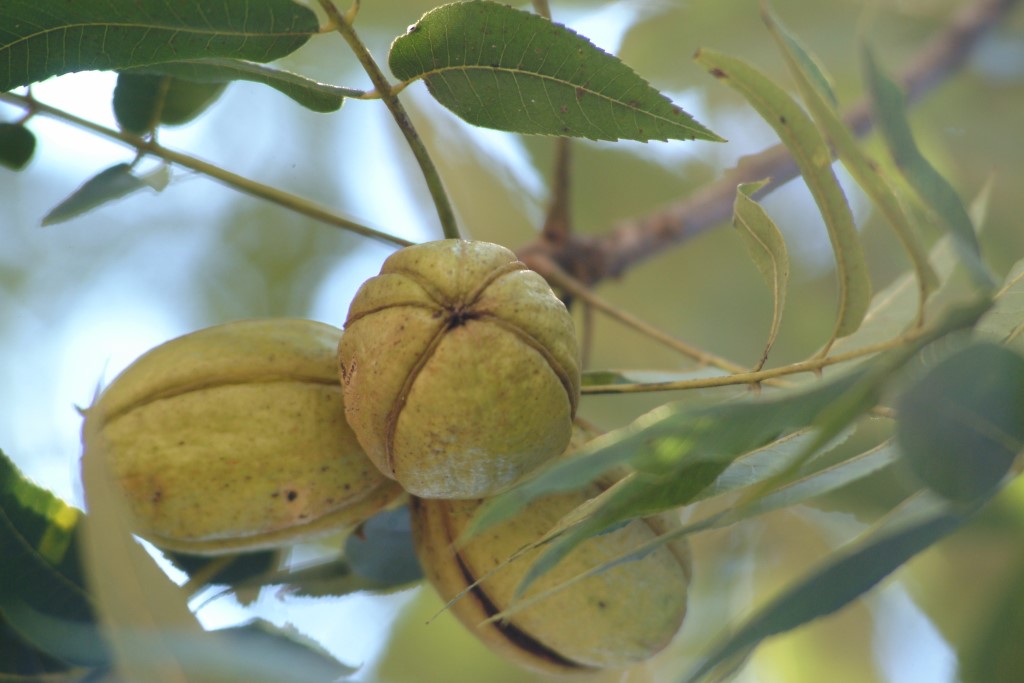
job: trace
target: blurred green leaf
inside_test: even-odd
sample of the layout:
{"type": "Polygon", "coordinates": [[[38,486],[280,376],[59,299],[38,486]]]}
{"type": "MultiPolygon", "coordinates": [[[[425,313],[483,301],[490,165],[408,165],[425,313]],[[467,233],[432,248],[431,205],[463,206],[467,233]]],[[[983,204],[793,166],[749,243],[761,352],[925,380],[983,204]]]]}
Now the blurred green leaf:
{"type": "Polygon", "coordinates": [[[377,513],[346,539],[345,556],[354,572],[385,587],[399,586],[419,580],[424,576],[413,545],[409,506],[404,505],[398,508],[377,513]]]}
{"type": "Polygon", "coordinates": [[[134,174],[130,164],[122,163],[105,169],[88,180],[67,198],[51,210],[42,220],[42,226],[49,226],[69,220],[93,209],[147,187],[147,183],[134,174]]]}
{"type": "Polygon", "coordinates": [[[225,87],[225,83],[198,83],[173,77],[121,72],[118,76],[113,96],[113,109],[118,123],[123,130],[140,135],[145,134],[160,124],[175,125],[186,123],[199,115],[218,97],[225,87]]]}
{"type": "Polygon", "coordinates": [[[1006,278],[1003,287],[996,293],[994,307],[981,319],[975,333],[980,337],[1006,345],[1020,352],[1024,352],[1024,259],[1016,263],[1006,278]]]}
{"type": "Polygon", "coordinates": [[[753,66],[741,60],[702,48],[694,58],[713,75],[736,89],[775,130],[792,155],[822,215],[832,243],[839,286],[839,308],[835,325],[826,347],[836,339],[851,334],[859,327],[870,303],[871,285],[868,269],[860,239],[846,198],[832,169],[832,158],[830,149],[808,116],[788,94],[753,66]]]}
{"type": "Polygon", "coordinates": [[[83,676],[84,671],[69,670],[69,666],[63,662],[51,657],[29,643],[7,623],[2,607],[0,607],[0,683],[11,681],[59,681],[68,680],[77,681],[83,676]],[[63,671],[65,675],[54,675],[63,671]]]}
{"type": "Polygon", "coordinates": [[[1006,585],[998,586],[995,593],[999,598],[994,604],[991,614],[972,632],[969,640],[959,651],[959,679],[965,683],[1016,683],[1024,666],[1024,648],[1020,648],[1020,639],[1024,629],[1024,610],[1020,609],[1024,601],[1024,561],[1019,560],[1006,585]]]}
{"type": "Polygon", "coordinates": [[[585,37],[534,14],[486,0],[469,0],[432,9],[392,44],[388,62],[395,77],[407,81],[423,77],[431,94],[443,105],[471,124],[519,133],[580,137],[602,140],[647,140],[689,139],[720,140],[615,57],[599,49],[585,37]]]}
{"type": "Polygon", "coordinates": [[[841,548],[809,574],[786,589],[760,608],[731,633],[711,646],[700,663],[682,679],[683,683],[695,683],[716,670],[732,670],[764,639],[790,630],[836,611],[865,593],[915,555],[959,528],[965,517],[950,510],[944,503],[919,495],[893,511],[877,526],[841,548]]]}
{"type": "Polygon", "coordinates": [[[895,163],[925,205],[929,207],[949,231],[960,256],[977,287],[986,292],[995,288],[995,280],[982,259],[973,224],[963,204],[952,185],[934,168],[920,152],[906,117],[904,96],[898,85],[887,76],[877,64],[868,46],[862,46],[863,65],[876,119],[895,163]]]}
{"type": "Polygon", "coordinates": [[[642,384],[649,385],[652,390],[660,384],[725,376],[729,373],[711,366],[702,366],[690,370],[678,371],[656,370],[599,370],[583,371],[581,379],[581,387],[608,386],[642,384]]]}
{"type": "Polygon", "coordinates": [[[35,135],[22,124],[0,123],[0,165],[13,170],[19,170],[25,167],[33,155],[36,145],[35,135]]]}
{"type": "Polygon", "coordinates": [[[846,168],[871,198],[893,228],[912,262],[919,283],[919,311],[923,309],[925,299],[938,285],[937,276],[929,264],[924,246],[921,239],[881,169],[862,149],[852,132],[838,115],[836,98],[828,85],[829,79],[818,62],[778,20],[767,6],[767,2],[763,2],[763,18],[776,41],[796,81],[805,102],[817,125],[828,139],[846,168]]]}
{"type": "Polygon", "coordinates": [[[990,493],[1006,475],[1017,455],[1024,451],[1024,357],[1006,348],[987,342],[979,342],[946,357],[900,397],[897,407],[900,418],[897,425],[897,440],[906,461],[917,477],[931,489],[953,501],[968,503],[990,493]]]}
{"type": "Polygon", "coordinates": [[[345,98],[363,95],[362,91],[322,83],[298,74],[257,63],[241,60],[211,58],[169,62],[129,70],[124,73],[139,74],[155,74],[173,76],[186,81],[209,84],[226,83],[237,80],[259,83],[274,88],[310,110],[321,113],[337,111],[342,105],[345,98]]]}
{"type": "Polygon", "coordinates": [[[733,225],[738,229],[759,272],[772,293],[773,309],[772,321],[765,347],[760,360],[754,369],[759,370],[765,363],[777,337],[785,305],[790,269],[788,254],[784,238],[768,214],[751,196],[765,184],[761,182],[742,184],[738,187],[733,212],[733,225]]]}
{"type": "Polygon", "coordinates": [[[0,6],[0,92],[62,74],[87,70],[115,70],[194,58],[226,57],[266,62],[285,56],[302,46],[319,28],[315,14],[308,8],[288,0],[220,0],[199,4],[171,4],[157,0],[140,0],[129,3],[90,2],[65,2],[61,0],[6,0],[0,6]]]}
{"type": "Polygon", "coordinates": [[[232,586],[244,584],[249,585],[254,578],[266,575],[276,570],[281,561],[282,550],[267,550],[258,552],[242,553],[232,555],[204,556],[164,551],[164,556],[177,568],[188,575],[193,585],[198,580],[202,580],[202,585],[218,584],[232,586]]]}
{"type": "Polygon", "coordinates": [[[25,637],[50,655],[72,663],[98,664],[107,660],[105,649],[95,633],[92,597],[87,593],[79,556],[81,512],[25,479],[6,455],[0,452],[0,585],[0,607],[7,622],[18,632],[33,629],[28,619],[34,617],[36,625],[42,621],[65,624],[80,634],[89,633],[87,646],[83,647],[80,638],[74,641],[57,639],[47,643],[30,636],[25,637]]]}

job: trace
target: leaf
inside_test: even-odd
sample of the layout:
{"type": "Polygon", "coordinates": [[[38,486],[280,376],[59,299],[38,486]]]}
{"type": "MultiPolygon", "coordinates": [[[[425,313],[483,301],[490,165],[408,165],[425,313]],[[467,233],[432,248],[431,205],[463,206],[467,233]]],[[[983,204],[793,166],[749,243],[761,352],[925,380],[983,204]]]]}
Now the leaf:
{"type": "Polygon", "coordinates": [[[730,634],[711,646],[702,662],[682,679],[682,683],[695,683],[717,669],[732,670],[766,638],[788,631],[838,610],[863,594],[914,556],[959,528],[966,517],[927,497],[917,496],[891,513],[877,526],[843,547],[809,574],[783,591],[749,617],[730,634]]]}
{"type": "Polygon", "coordinates": [[[0,91],[5,91],[57,75],[87,70],[116,70],[195,58],[224,57],[266,62],[285,56],[302,46],[319,28],[316,16],[310,9],[289,0],[221,0],[217,2],[185,4],[151,0],[140,0],[132,2],[66,2],[62,0],[5,0],[0,6],[0,91]]]}
{"type": "Polygon", "coordinates": [[[877,64],[869,47],[865,44],[862,48],[863,65],[876,119],[896,165],[926,206],[930,208],[951,234],[955,245],[977,288],[983,292],[988,292],[995,288],[995,280],[982,259],[973,224],[963,204],[952,185],[927,161],[918,148],[905,114],[905,99],[898,85],[889,78],[877,64]]]}
{"type": "Polygon", "coordinates": [[[1017,683],[1020,671],[1024,666],[1024,651],[1020,646],[1020,634],[1024,632],[1024,611],[1019,608],[1024,602],[1024,564],[1018,554],[1008,581],[1001,582],[990,594],[1000,598],[971,630],[959,651],[959,681],[966,683],[1017,683]]]}
{"type": "Polygon", "coordinates": [[[938,279],[928,262],[927,255],[922,241],[882,170],[862,149],[852,132],[838,115],[836,98],[828,86],[829,78],[823,72],[817,59],[806,50],[781,24],[768,7],[766,2],[762,0],[763,18],[780,49],[799,88],[805,102],[818,127],[828,139],[843,164],[887,219],[911,260],[917,277],[919,296],[919,317],[928,294],[938,286],[938,279]]]}
{"type": "Polygon", "coordinates": [[[35,135],[22,124],[0,123],[0,165],[13,170],[20,170],[28,164],[34,152],[36,145],[35,135]]]}
{"type": "Polygon", "coordinates": [[[113,653],[116,671],[123,679],[156,683],[193,683],[183,666],[182,653],[175,650],[175,643],[181,640],[197,642],[205,633],[189,609],[185,592],[166,577],[154,561],[132,537],[129,526],[130,514],[121,492],[115,485],[106,453],[107,440],[91,421],[86,419],[83,436],[82,474],[89,514],[85,519],[82,557],[90,591],[95,596],[97,615],[113,653]]]}
{"type": "Polygon", "coordinates": [[[104,648],[93,628],[94,608],[91,596],[86,591],[83,571],[79,560],[81,512],[24,478],[7,456],[0,452],[0,559],[0,607],[9,623],[19,632],[29,627],[27,617],[67,624],[69,629],[77,627],[76,633],[90,633],[86,646],[82,647],[81,642],[61,639],[37,644],[50,654],[70,663],[99,664],[108,660],[104,648]]]}
{"type": "Polygon", "coordinates": [[[832,159],[828,146],[807,115],[792,98],[753,66],[741,60],[702,48],[694,58],[715,76],[740,92],[765,120],[772,126],[792,155],[823,217],[834,251],[838,281],[839,301],[837,319],[825,349],[836,339],[850,334],[858,328],[867,310],[871,295],[870,277],[863,251],[848,203],[831,167],[832,159]]]}
{"type": "Polygon", "coordinates": [[[511,489],[494,497],[482,507],[469,527],[467,537],[477,534],[520,511],[537,498],[549,494],[578,489],[614,469],[627,465],[665,480],[667,488],[658,499],[641,500],[633,511],[639,516],[662,510],[667,498],[672,500],[670,507],[692,499],[714,482],[731,461],[786,434],[811,424],[822,410],[856,383],[865,373],[858,371],[811,388],[759,401],[736,401],[705,407],[694,408],[679,404],[666,404],[642,416],[627,427],[610,432],[589,442],[572,456],[554,461],[511,489]]]}
{"type": "Polygon", "coordinates": [[[994,306],[981,320],[975,332],[980,338],[987,339],[1006,345],[1020,352],[1024,352],[1024,259],[1016,263],[1008,275],[1002,288],[996,293],[994,306]]]}
{"type": "Polygon", "coordinates": [[[0,682],[15,681],[79,681],[84,673],[83,671],[69,671],[68,665],[47,655],[24,640],[7,622],[1,608],[0,610],[0,682]],[[53,675],[58,672],[66,672],[64,676],[53,675]]]}
{"type": "Polygon", "coordinates": [[[243,625],[215,631],[199,641],[193,642],[188,638],[172,641],[180,656],[188,658],[190,668],[195,670],[206,680],[216,681],[227,680],[257,683],[332,683],[355,672],[353,668],[344,665],[320,646],[291,627],[281,628],[262,620],[255,620],[243,625]]]}
{"type": "Polygon", "coordinates": [[[123,130],[140,135],[147,133],[160,124],[177,125],[188,122],[203,112],[219,95],[226,85],[222,83],[199,83],[166,76],[119,73],[113,96],[113,109],[118,123],[123,130]]]}
{"type": "Polygon", "coordinates": [[[581,378],[581,386],[593,390],[588,393],[598,393],[597,387],[605,389],[610,387],[642,385],[648,390],[657,390],[663,385],[673,384],[727,376],[729,373],[713,366],[705,365],[679,371],[630,369],[628,370],[599,370],[583,371],[581,378]]]}
{"type": "Polygon", "coordinates": [[[945,358],[900,397],[896,407],[900,417],[897,427],[897,440],[906,461],[916,476],[931,489],[953,501],[968,503],[992,492],[1009,471],[1015,459],[1024,449],[1024,357],[1006,348],[987,342],[978,342],[945,358]]]}
{"type": "Polygon", "coordinates": [[[370,580],[384,588],[404,585],[424,578],[413,544],[409,506],[400,507],[378,513],[365,522],[356,533],[351,534],[345,541],[345,556],[354,572],[360,576],[370,580]]]}
{"type": "Polygon", "coordinates": [[[577,137],[601,140],[721,139],[675,105],[615,57],[599,49],[583,36],[537,15],[485,0],[472,0],[442,6],[427,13],[390,47],[389,66],[396,77],[404,81],[423,78],[430,93],[443,105],[473,125],[520,133],[577,137]]]}
{"type": "Polygon", "coordinates": [[[134,174],[130,164],[121,163],[106,169],[91,178],[67,198],[51,210],[42,220],[42,225],[47,226],[64,222],[105,204],[147,187],[147,183],[134,174]]]}
{"type": "Polygon", "coordinates": [[[361,91],[322,83],[298,74],[248,61],[212,58],[170,62],[129,70],[123,73],[167,75],[198,83],[225,83],[237,80],[243,80],[264,84],[277,90],[310,110],[321,113],[338,111],[346,97],[358,97],[365,94],[361,91]]]}
{"type": "Polygon", "coordinates": [[[777,337],[785,304],[790,270],[787,248],[783,236],[767,213],[751,196],[755,192],[763,186],[764,182],[742,184],[738,187],[734,206],[733,223],[744,239],[755,265],[772,293],[773,307],[772,322],[764,351],[754,370],[762,368],[777,337]]]}

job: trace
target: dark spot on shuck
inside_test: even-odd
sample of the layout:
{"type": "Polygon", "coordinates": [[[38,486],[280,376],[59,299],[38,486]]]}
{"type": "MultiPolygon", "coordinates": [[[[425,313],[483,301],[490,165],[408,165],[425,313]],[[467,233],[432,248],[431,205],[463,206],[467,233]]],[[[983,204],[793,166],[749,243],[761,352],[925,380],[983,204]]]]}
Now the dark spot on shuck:
{"type": "Polygon", "coordinates": [[[784,125],[787,124],[787,120],[785,116],[779,116],[779,122],[784,125]]]}
{"type": "Polygon", "coordinates": [[[306,519],[308,516],[308,514],[306,513],[302,513],[297,517],[300,519],[306,519]]]}
{"type": "Polygon", "coordinates": [[[327,465],[323,465],[320,469],[321,472],[327,472],[329,468],[327,465]]]}
{"type": "Polygon", "coordinates": [[[477,312],[464,310],[453,310],[449,312],[449,316],[447,326],[448,330],[464,325],[469,321],[480,317],[477,312]]]}
{"type": "Polygon", "coordinates": [[[294,501],[298,497],[298,493],[297,492],[293,490],[289,490],[286,495],[287,499],[289,502],[294,501]]]}
{"type": "Polygon", "coordinates": [[[607,608],[607,603],[603,600],[598,600],[596,604],[599,609],[603,610],[607,608]]]}
{"type": "Polygon", "coordinates": [[[343,488],[345,491],[349,491],[351,489],[351,485],[347,483],[345,484],[344,484],[343,488]]]}
{"type": "Polygon", "coordinates": [[[153,492],[150,499],[152,503],[156,504],[161,502],[163,494],[162,489],[158,489],[153,492]]]}
{"type": "Polygon", "coordinates": [[[272,493],[271,492],[271,497],[274,498],[275,498],[279,497],[280,493],[276,491],[272,493]]]}
{"type": "Polygon", "coordinates": [[[728,75],[723,70],[716,68],[710,69],[710,73],[713,77],[721,79],[728,78],[728,75]]]}

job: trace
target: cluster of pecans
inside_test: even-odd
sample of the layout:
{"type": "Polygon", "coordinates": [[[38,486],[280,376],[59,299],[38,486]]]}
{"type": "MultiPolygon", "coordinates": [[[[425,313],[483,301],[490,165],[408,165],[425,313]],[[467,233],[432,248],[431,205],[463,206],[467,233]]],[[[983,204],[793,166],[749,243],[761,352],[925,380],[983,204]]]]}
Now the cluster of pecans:
{"type": "MultiPolygon", "coordinates": [[[[277,547],[354,526],[408,494],[417,553],[427,577],[446,601],[464,593],[451,610],[488,645],[529,667],[561,672],[624,666],[647,658],[664,647],[681,626],[691,565],[685,544],[670,543],[638,560],[593,575],[499,620],[487,619],[511,605],[533,554],[505,563],[516,551],[545,534],[561,517],[602,489],[552,496],[457,548],[454,543],[484,500],[567,449],[580,393],[579,355],[571,316],[543,280],[503,247],[483,242],[444,240],[402,249],[386,260],[380,274],[365,282],[351,304],[344,332],[323,323],[293,319],[240,321],[198,331],[152,349],[119,375],[85,414],[91,428],[102,436],[107,463],[129,503],[137,532],[161,548],[204,555],[277,547]]],[[[525,593],[523,600],[607,562],[664,532],[673,521],[664,516],[636,521],[584,543],[525,593]]]]}

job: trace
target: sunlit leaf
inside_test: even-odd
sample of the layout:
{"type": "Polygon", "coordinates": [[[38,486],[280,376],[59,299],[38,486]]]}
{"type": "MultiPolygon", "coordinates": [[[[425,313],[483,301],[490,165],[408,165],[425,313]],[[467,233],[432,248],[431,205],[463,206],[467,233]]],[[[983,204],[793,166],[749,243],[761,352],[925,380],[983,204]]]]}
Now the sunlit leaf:
{"type": "MultiPolygon", "coordinates": [[[[0,451],[0,559],[0,607],[11,626],[20,632],[31,631],[41,623],[64,624],[69,632],[73,630],[79,637],[36,643],[49,654],[72,663],[95,664],[106,661],[106,652],[93,626],[94,604],[86,589],[83,572],[79,559],[81,512],[24,478],[11,461],[0,451]]],[[[29,640],[35,642],[38,634],[22,633],[29,640]]]]}
{"type": "Polygon", "coordinates": [[[1007,474],[1014,460],[1024,449],[1024,357],[1004,347],[981,341],[944,359],[899,398],[897,405],[899,415],[897,439],[906,460],[917,477],[933,490],[954,501],[970,502],[991,492],[1007,474]]]}
{"type": "Polygon", "coordinates": [[[0,165],[13,170],[20,170],[28,164],[34,152],[36,145],[36,137],[29,129],[22,125],[9,123],[0,123],[0,165]]]}
{"type": "Polygon", "coordinates": [[[906,117],[904,96],[898,85],[887,76],[878,65],[868,47],[864,46],[862,52],[865,74],[877,120],[894,161],[901,172],[922,200],[948,229],[963,261],[977,286],[985,292],[995,288],[994,278],[982,259],[973,224],[963,204],[952,185],[925,158],[918,147],[906,117]]]}
{"type": "Polygon", "coordinates": [[[733,213],[733,223],[743,238],[754,263],[772,294],[773,310],[772,321],[765,347],[760,360],[754,369],[760,369],[765,363],[777,337],[785,305],[790,270],[788,252],[783,236],[765,210],[750,196],[765,184],[761,182],[740,185],[737,190],[733,213]]]}
{"type": "Polygon", "coordinates": [[[342,105],[345,98],[362,95],[362,91],[322,83],[298,74],[249,61],[212,58],[170,62],[131,70],[127,73],[163,74],[198,83],[226,83],[237,80],[259,83],[274,88],[310,110],[323,113],[337,111],[342,105]]]}
{"type": "Polygon", "coordinates": [[[748,656],[761,641],[837,611],[869,590],[915,555],[956,530],[964,522],[964,517],[952,511],[943,504],[927,497],[918,496],[895,510],[882,523],[841,548],[813,571],[784,590],[746,619],[730,634],[712,645],[700,663],[682,679],[683,683],[696,683],[720,668],[730,669],[748,656]]]}
{"type": "Polygon", "coordinates": [[[196,641],[205,633],[188,606],[186,593],[166,576],[131,534],[128,506],[113,480],[106,453],[107,441],[90,421],[86,421],[82,462],[82,475],[89,515],[85,519],[82,557],[91,594],[95,596],[96,612],[112,652],[117,672],[128,680],[158,683],[178,683],[188,680],[181,657],[174,644],[180,639],[196,641]]]}
{"type": "Polygon", "coordinates": [[[130,164],[122,163],[106,169],[88,180],[84,184],[47,214],[42,221],[42,226],[49,226],[69,220],[93,209],[147,187],[146,183],[134,174],[130,164]]]}
{"type": "Polygon", "coordinates": [[[199,115],[218,97],[225,87],[224,83],[199,83],[166,76],[125,73],[119,73],[113,97],[113,107],[116,119],[123,130],[140,135],[146,133],[159,124],[176,125],[186,123],[199,115]]]}
{"type": "Polygon", "coordinates": [[[140,0],[128,3],[102,2],[65,2],[61,0],[5,0],[0,6],[0,92],[57,75],[86,70],[115,70],[193,58],[226,57],[266,62],[285,56],[302,46],[319,28],[315,14],[308,8],[288,0],[217,0],[213,2],[186,4],[164,2],[160,0],[140,0]]]}
{"type": "Polygon", "coordinates": [[[919,298],[919,311],[923,309],[925,299],[938,285],[937,276],[929,264],[923,243],[883,172],[875,162],[869,158],[858,143],[853,133],[840,118],[835,97],[827,84],[829,80],[816,58],[805,49],[797,39],[785,29],[764,3],[764,20],[777,43],[796,81],[805,102],[816,123],[831,143],[838,157],[858,183],[872,199],[892,227],[911,260],[918,280],[919,298]]]}
{"type": "Polygon", "coordinates": [[[653,140],[686,139],[720,140],[615,57],[602,51],[583,36],[534,14],[486,0],[470,0],[432,9],[392,44],[388,65],[396,77],[403,80],[424,79],[432,96],[470,124],[520,133],[565,136],[605,140],[653,140]]]}
{"type": "Polygon", "coordinates": [[[831,151],[809,117],[789,95],[748,62],[702,48],[694,58],[713,75],[737,90],[775,130],[792,155],[822,215],[832,243],[838,279],[839,308],[835,325],[826,347],[836,339],[850,334],[858,328],[867,310],[871,295],[871,283],[863,250],[848,203],[832,169],[831,151]]]}

